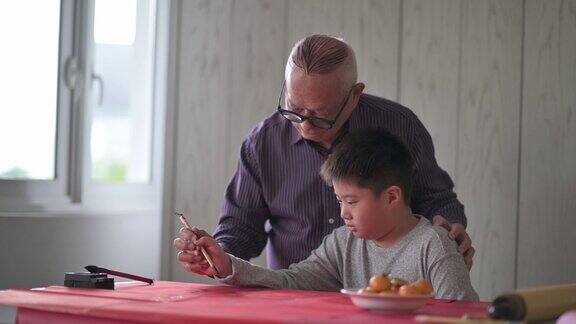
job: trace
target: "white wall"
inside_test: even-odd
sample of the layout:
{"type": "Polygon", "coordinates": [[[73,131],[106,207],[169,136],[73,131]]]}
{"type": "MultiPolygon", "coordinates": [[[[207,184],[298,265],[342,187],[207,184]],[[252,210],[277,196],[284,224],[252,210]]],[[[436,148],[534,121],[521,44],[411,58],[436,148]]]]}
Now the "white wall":
{"type": "Polygon", "coordinates": [[[158,278],[160,267],[160,217],[156,214],[117,215],[111,216],[87,216],[77,215],[46,217],[28,216],[0,217],[0,289],[41,287],[55,284],[62,285],[65,271],[85,271],[82,267],[92,264],[116,270],[158,278]]]}
{"type": "Polygon", "coordinates": [[[576,282],[576,254],[573,249],[576,238],[576,168],[576,71],[576,1],[532,1],[526,1],[525,14],[525,53],[523,65],[522,120],[520,166],[520,177],[518,239],[518,271],[517,282],[519,286],[526,286],[564,282],[576,282]]]}

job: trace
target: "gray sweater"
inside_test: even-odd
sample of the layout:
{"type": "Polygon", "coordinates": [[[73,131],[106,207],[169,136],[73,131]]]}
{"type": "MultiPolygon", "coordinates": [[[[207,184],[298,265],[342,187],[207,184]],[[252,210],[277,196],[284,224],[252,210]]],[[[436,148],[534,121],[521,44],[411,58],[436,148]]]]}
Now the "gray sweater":
{"type": "Polygon", "coordinates": [[[342,288],[356,289],[368,286],[369,279],[373,274],[388,273],[390,276],[412,282],[424,277],[432,282],[435,297],[440,298],[467,300],[478,300],[478,296],[471,284],[468,270],[462,256],[458,253],[456,243],[448,238],[448,232],[443,228],[431,225],[427,219],[420,217],[418,224],[408,233],[391,247],[380,247],[372,241],[355,237],[345,226],[336,229],[329,235],[324,238],[322,244],[306,259],[283,270],[272,270],[255,265],[230,255],[233,269],[232,275],[221,279],[222,283],[238,286],[257,286],[262,287],[336,291],[342,288]]]}

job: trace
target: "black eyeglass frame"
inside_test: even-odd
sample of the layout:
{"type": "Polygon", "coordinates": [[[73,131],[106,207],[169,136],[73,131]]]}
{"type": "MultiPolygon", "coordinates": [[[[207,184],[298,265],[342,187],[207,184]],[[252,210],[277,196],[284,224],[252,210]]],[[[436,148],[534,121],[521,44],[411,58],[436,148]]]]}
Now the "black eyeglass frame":
{"type": "Polygon", "coordinates": [[[345,107],[350,97],[353,87],[349,91],[347,96],[344,101],[341,105],[337,114],[333,120],[317,117],[312,116],[308,117],[295,112],[290,110],[283,109],[281,105],[282,97],[285,87],[285,80],[281,89],[281,90],[278,102],[277,112],[279,113],[290,122],[302,123],[308,120],[310,124],[316,127],[323,129],[331,129],[338,119],[345,107]],[[286,116],[289,115],[297,118],[293,120],[286,116]],[[320,126],[325,125],[326,127],[320,126]]]}

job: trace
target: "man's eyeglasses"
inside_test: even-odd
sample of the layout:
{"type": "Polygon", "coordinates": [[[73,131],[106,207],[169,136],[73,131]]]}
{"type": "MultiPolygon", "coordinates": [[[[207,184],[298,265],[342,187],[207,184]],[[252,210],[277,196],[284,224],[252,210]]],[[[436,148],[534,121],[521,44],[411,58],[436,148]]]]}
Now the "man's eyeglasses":
{"type": "Polygon", "coordinates": [[[285,82],[282,87],[281,92],[279,97],[277,110],[283,117],[292,122],[298,123],[302,123],[307,120],[311,125],[323,129],[331,129],[338,119],[345,107],[347,103],[353,88],[349,91],[347,96],[339,109],[337,114],[333,120],[317,117],[312,116],[308,117],[295,112],[290,110],[283,109],[281,105],[283,92],[285,87],[285,82]]]}

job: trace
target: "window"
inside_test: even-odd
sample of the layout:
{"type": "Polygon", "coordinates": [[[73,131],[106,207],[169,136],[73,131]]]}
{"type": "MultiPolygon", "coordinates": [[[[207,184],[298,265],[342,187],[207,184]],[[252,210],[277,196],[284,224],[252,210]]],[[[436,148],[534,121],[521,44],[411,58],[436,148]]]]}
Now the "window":
{"type": "Polygon", "coordinates": [[[158,207],[161,163],[161,137],[163,129],[163,110],[166,64],[168,3],[151,0],[93,0],[89,1],[59,0],[40,0],[23,2],[14,0],[0,3],[0,34],[5,44],[10,44],[10,51],[0,52],[0,89],[0,146],[3,150],[0,156],[0,212],[41,211],[76,209],[116,210],[130,208],[146,209],[158,207]]]}
{"type": "Polygon", "coordinates": [[[154,40],[155,14],[154,1],[117,0],[96,0],[95,5],[94,32],[94,64],[95,78],[100,86],[100,93],[93,102],[93,112],[91,126],[91,164],[92,180],[121,182],[146,183],[150,181],[152,120],[153,112],[154,40]]]}
{"type": "Polygon", "coordinates": [[[54,179],[55,175],[58,63],[58,57],[60,22],[60,3],[56,0],[36,2],[36,10],[29,10],[29,3],[20,1],[0,2],[0,38],[5,46],[10,44],[11,50],[3,48],[0,58],[0,92],[0,147],[2,151],[0,158],[0,179],[24,179],[47,180],[54,179]]]}

